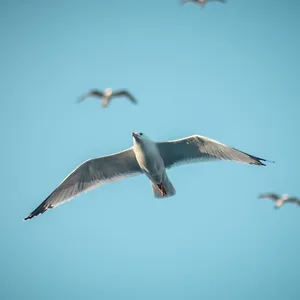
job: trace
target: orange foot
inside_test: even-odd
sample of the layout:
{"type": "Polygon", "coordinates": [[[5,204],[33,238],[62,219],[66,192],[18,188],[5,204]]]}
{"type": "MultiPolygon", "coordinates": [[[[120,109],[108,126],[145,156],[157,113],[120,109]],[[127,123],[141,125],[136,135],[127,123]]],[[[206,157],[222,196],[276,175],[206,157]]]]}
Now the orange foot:
{"type": "Polygon", "coordinates": [[[157,184],[158,188],[161,193],[161,194],[163,197],[167,195],[167,193],[163,185],[162,186],[162,182],[161,184],[157,184]]]}

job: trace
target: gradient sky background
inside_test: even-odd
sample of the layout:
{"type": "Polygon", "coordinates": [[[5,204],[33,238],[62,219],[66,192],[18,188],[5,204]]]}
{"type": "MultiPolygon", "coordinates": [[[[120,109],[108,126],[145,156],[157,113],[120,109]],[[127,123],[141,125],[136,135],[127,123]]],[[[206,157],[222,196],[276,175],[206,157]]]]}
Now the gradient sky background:
{"type": "Polygon", "coordinates": [[[300,251],[300,209],[292,204],[275,211],[271,202],[257,198],[259,193],[272,191],[300,196],[299,183],[300,35],[300,1],[245,1],[229,0],[226,5],[214,3],[201,9],[194,5],[180,6],[177,0],[36,1],[0,1],[1,65],[0,71],[2,102],[0,114],[2,144],[1,151],[1,196],[0,299],[146,299],[183,299],[276,300],[299,299],[300,251]],[[214,162],[183,166],[167,171],[177,191],[177,196],[164,200],[154,199],[148,179],[144,176],[135,177],[101,187],[28,222],[22,221],[76,166],[87,159],[120,151],[132,145],[131,131],[143,132],[155,140],[169,140],[195,134],[207,136],[252,154],[277,161],[265,167],[250,166],[231,162],[214,162]],[[108,109],[101,109],[99,102],[92,99],[80,105],[73,104],[78,96],[92,88],[127,88],[139,99],[139,106],[134,106],[124,100],[115,100],[108,109]]]}

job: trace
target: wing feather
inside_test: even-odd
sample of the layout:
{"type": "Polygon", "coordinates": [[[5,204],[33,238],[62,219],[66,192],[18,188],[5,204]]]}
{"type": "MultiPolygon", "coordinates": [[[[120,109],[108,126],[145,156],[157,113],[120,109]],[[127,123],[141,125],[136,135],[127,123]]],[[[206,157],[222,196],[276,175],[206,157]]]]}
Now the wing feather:
{"type": "Polygon", "coordinates": [[[274,193],[263,193],[265,194],[260,194],[259,197],[260,198],[268,199],[277,200],[281,197],[280,196],[274,193]]]}
{"type": "Polygon", "coordinates": [[[265,165],[262,161],[266,161],[265,159],[259,158],[233,148],[214,140],[199,135],[195,135],[189,137],[172,141],[167,142],[163,142],[157,143],[158,148],[163,159],[166,167],[169,168],[179,164],[185,163],[189,163],[197,161],[224,160],[230,160],[248,164],[265,165]]]}
{"type": "Polygon", "coordinates": [[[56,189],[31,213],[24,220],[30,219],[69,200],[83,192],[89,191],[105,183],[118,180],[122,178],[136,175],[141,173],[141,170],[136,160],[134,152],[132,148],[131,148],[124,151],[108,156],[89,160],[83,163],[75,169],[72,173],[68,175],[56,189]]]}
{"type": "Polygon", "coordinates": [[[79,103],[85,100],[90,97],[100,97],[100,98],[104,96],[104,93],[102,91],[96,90],[92,90],[82,96],[77,100],[77,103],[79,103]]]}
{"type": "Polygon", "coordinates": [[[293,203],[298,203],[299,202],[298,198],[294,197],[290,197],[286,200],[284,201],[288,202],[293,203]]]}
{"type": "Polygon", "coordinates": [[[114,91],[113,96],[123,96],[128,98],[132,103],[137,104],[137,101],[135,97],[130,93],[126,90],[120,90],[115,92],[114,91]]]}

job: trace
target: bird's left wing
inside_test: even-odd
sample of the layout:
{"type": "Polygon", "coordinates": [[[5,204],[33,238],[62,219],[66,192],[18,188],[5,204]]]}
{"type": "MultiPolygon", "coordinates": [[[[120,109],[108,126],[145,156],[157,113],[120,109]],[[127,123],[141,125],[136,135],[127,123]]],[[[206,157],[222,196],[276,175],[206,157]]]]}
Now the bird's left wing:
{"type": "Polygon", "coordinates": [[[267,160],[259,158],[243,152],[211,139],[198,135],[194,135],[189,137],[172,141],[166,142],[158,142],[157,145],[166,167],[169,168],[176,165],[184,163],[188,163],[198,161],[223,160],[230,160],[248,164],[265,165],[261,162],[267,160]]]}
{"type": "Polygon", "coordinates": [[[36,209],[25,218],[25,220],[29,219],[57,206],[68,200],[70,200],[75,196],[83,192],[86,192],[101,185],[102,184],[120,179],[125,177],[137,175],[141,173],[141,170],[136,160],[134,152],[132,148],[126,150],[109,156],[88,160],[75,169],[71,174],[67,176],[59,186],[49,195],[47,199],[40,204],[36,209]]]}
{"type": "Polygon", "coordinates": [[[124,96],[128,98],[132,102],[135,104],[137,104],[137,101],[135,97],[130,93],[126,90],[120,90],[115,92],[114,91],[113,96],[124,96]]]}
{"type": "Polygon", "coordinates": [[[298,198],[294,197],[290,197],[286,200],[284,201],[288,202],[293,203],[298,203],[299,202],[298,198]]]}
{"type": "Polygon", "coordinates": [[[281,198],[280,197],[278,194],[272,193],[262,193],[264,194],[260,194],[259,197],[259,198],[268,199],[275,200],[275,201],[281,198]]]}
{"type": "Polygon", "coordinates": [[[94,96],[95,97],[100,97],[100,98],[104,96],[104,93],[102,91],[98,90],[92,90],[90,91],[78,98],[76,102],[79,103],[85,100],[90,97],[94,96]]]}

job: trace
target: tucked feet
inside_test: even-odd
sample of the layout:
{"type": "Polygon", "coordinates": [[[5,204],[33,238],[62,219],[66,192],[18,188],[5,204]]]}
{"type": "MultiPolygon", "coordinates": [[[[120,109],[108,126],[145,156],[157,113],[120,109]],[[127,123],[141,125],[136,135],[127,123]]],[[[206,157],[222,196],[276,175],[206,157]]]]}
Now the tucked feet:
{"type": "Polygon", "coordinates": [[[167,194],[167,193],[163,185],[162,184],[162,183],[158,184],[157,185],[157,186],[162,196],[166,196],[167,194]]]}

